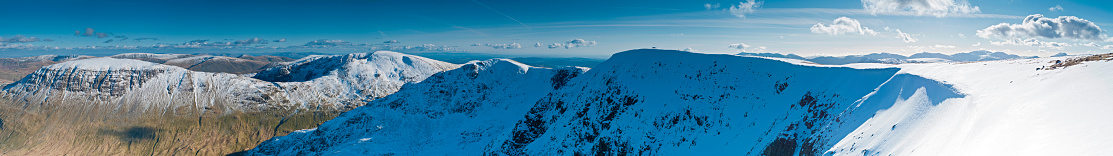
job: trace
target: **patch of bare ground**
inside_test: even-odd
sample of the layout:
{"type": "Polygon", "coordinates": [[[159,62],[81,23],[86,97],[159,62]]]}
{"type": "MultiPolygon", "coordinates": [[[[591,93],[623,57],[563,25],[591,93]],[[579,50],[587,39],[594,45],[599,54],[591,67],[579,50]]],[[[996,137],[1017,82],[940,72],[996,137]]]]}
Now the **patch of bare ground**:
{"type": "Polygon", "coordinates": [[[1065,60],[1054,60],[1048,63],[1054,63],[1053,65],[1041,68],[1038,70],[1052,70],[1064,68],[1080,64],[1084,62],[1093,61],[1108,61],[1113,60],[1113,53],[1108,53],[1106,54],[1100,54],[1081,57],[1070,58],[1065,60]]]}

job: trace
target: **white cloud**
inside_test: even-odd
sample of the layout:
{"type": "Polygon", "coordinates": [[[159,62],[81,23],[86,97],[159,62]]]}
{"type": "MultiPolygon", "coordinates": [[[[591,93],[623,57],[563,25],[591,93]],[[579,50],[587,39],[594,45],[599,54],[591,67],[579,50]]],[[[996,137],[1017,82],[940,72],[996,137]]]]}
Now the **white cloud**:
{"type": "Polygon", "coordinates": [[[257,38],[252,38],[254,39],[241,40],[235,41],[231,43],[231,45],[238,46],[246,46],[254,44],[268,44],[268,41],[263,39],[257,38]]]}
{"type": "Polygon", "coordinates": [[[1101,48],[1102,49],[1113,49],[1113,45],[1106,45],[1101,48]]]}
{"type": "Polygon", "coordinates": [[[861,35],[877,35],[877,32],[867,27],[863,27],[858,20],[846,17],[841,17],[836,19],[829,25],[825,25],[822,23],[818,23],[812,26],[810,30],[814,33],[826,34],[831,35],[837,35],[853,33],[857,33],[861,35]]]}
{"type": "Polygon", "coordinates": [[[548,48],[552,49],[561,48],[570,49],[568,48],[583,47],[588,47],[596,45],[598,43],[595,41],[588,41],[581,39],[575,39],[562,43],[554,43],[549,45],[548,48]]]}
{"type": "Polygon", "coordinates": [[[911,34],[904,33],[899,29],[894,29],[897,34],[897,38],[898,38],[902,39],[905,43],[910,43],[919,41],[917,39],[913,38],[911,34]]]}
{"type": "Polygon", "coordinates": [[[970,5],[966,0],[861,0],[864,9],[872,14],[876,15],[878,14],[913,13],[918,16],[929,15],[940,17],[944,17],[950,14],[971,14],[980,13],[979,7],[970,5]]]}
{"type": "Polygon", "coordinates": [[[693,48],[688,47],[688,48],[681,50],[683,51],[692,52],[696,52],[698,51],[691,49],[693,48]]]}
{"type": "Polygon", "coordinates": [[[937,44],[932,47],[937,48],[956,48],[956,46],[950,45],[941,45],[937,44]]]}
{"type": "Polygon", "coordinates": [[[1063,11],[1063,7],[1062,9],[1061,5],[1057,5],[1048,9],[1050,10],[1048,11],[1063,11]]]}
{"type": "Polygon", "coordinates": [[[959,38],[966,38],[966,35],[962,33],[958,33],[959,38]]]}
{"type": "Polygon", "coordinates": [[[352,43],[346,41],[340,40],[333,40],[322,39],[318,40],[315,40],[304,44],[304,46],[311,47],[332,46],[343,46],[352,45],[352,43]]]}
{"type": "Polygon", "coordinates": [[[735,44],[731,44],[728,46],[729,48],[738,49],[743,49],[748,48],[751,46],[744,43],[737,43],[735,44]]]}
{"type": "Polygon", "coordinates": [[[1099,40],[1108,39],[1101,28],[1092,22],[1073,16],[1060,16],[1057,18],[1047,18],[1040,14],[1034,14],[1026,17],[1022,23],[1018,24],[1014,24],[1002,23],[985,28],[976,32],[979,37],[988,39],[991,38],[1014,39],[1022,38],[1039,37],[1050,38],[1052,39],[1059,38],[1093,40],[1099,40]]]}
{"type": "Polygon", "coordinates": [[[1030,38],[1028,39],[1011,39],[1003,41],[991,41],[991,44],[1000,46],[1005,45],[1016,45],[1031,46],[1044,48],[1048,48],[1061,49],[1071,45],[1067,43],[1057,42],[1048,42],[1040,41],[1035,38],[1030,38]]]}
{"type": "Polygon", "coordinates": [[[976,47],[982,45],[980,44],[982,43],[978,42],[970,46],[975,46],[976,47]]]}
{"type": "Polygon", "coordinates": [[[780,51],[773,51],[767,50],[767,47],[763,46],[753,46],[743,43],[736,43],[734,44],[730,44],[729,43],[728,48],[737,49],[743,52],[758,53],[776,53],[780,51]]]}
{"type": "Polygon", "coordinates": [[[704,5],[705,9],[709,10],[716,9],[720,8],[721,5],[718,3],[713,4],[707,3],[705,4],[704,5]]]}
{"type": "Polygon", "coordinates": [[[1089,42],[1091,43],[1076,43],[1076,46],[1081,46],[1094,47],[1098,47],[1102,46],[1094,42],[1089,42]]]}
{"type": "Polygon", "coordinates": [[[534,47],[543,47],[543,44],[539,42],[536,42],[534,45],[534,47]]]}
{"type": "Polygon", "coordinates": [[[283,39],[274,40],[273,42],[286,42],[286,38],[281,38],[283,39]]]}
{"type": "Polygon", "coordinates": [[[511,43],[509,44],[486,44],[485,46],[491,47],[495,49],[519,49],[523,47],[518,43],[511,43]]]}
{"type": "Polygon", "coordinates": [[[729,9],[728,11],[733,15],[738,17],[745,18],[745,14],[749,14],[752,13],[763,4],[763,1],[747,0],[746,2],[742,2],[741,1],[739,5],[732,5],[729,9]]]}
{"type": "Polygon", "coordinates": [[[396,43],[400,43],[400,41],[394,40],[390,40],[382,42],[384,43],[391,44],[396,43]]]}

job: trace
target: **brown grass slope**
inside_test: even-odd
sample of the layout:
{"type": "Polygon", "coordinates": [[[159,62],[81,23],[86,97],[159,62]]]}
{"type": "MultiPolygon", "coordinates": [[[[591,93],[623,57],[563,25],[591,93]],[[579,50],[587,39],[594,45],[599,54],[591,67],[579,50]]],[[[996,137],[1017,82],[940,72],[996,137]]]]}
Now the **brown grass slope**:
{"type": "Polygon", "coordinates": [[[272,137],[285,135],[295,130],[312,128],[338,115],[341,111],[333,110],[276,109],[258,112],[223,111],[226,104],[219,104],[214,108],[201,108],[181,107],[170,110],[160,110],[150,111],[135,115],[121,115],[115,114],[111,103],[91,102],[74,99],[54,100],[40,104],[22,104],[3,97],[0,101],[0,154],[7,155],[225,155],[249,149],[272,137]]]}

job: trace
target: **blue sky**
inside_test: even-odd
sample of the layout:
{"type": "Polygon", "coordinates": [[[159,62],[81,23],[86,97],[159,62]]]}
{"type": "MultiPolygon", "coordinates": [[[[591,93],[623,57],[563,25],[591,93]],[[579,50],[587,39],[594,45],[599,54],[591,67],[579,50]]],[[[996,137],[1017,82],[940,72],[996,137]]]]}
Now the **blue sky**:
{"type": "Polygon", "coordinates": [[[0,52],[10,56],[38,54],[66,54],[92,50],[108,53],[116,51],[164,53],[220,51],[261,53],[289,51],[307,51],[344,53],[386,49],[400,51],[444,51],[524,55],[602,57],[628,49],[644,48],[685,49],[705,53],[769,52],[798,54],[803,56],[863,54],[885,52],[909,55],[917,52],[954,53],[978,50],[1000,51],[1024,55],[1046,56],[1061,52],[1075,54],[1111,52],[1113,43],[1106,29],[1113,28],[1112,3],[1100,1],[951,0],[880,0],[692,1],[543,1],[528,0],[508,1],[480,0],[436,1],[182,1],[177,2],[68,0],[64,1],[1,1],[0,17],[6,24],[0,24],[0,52]],[[305,44],[317,40],[346,44],[305,44]],[[1041,22],[1024,23],[1027,17],[1041,22]],[[1041,28],[1045,23],[1059,26],[1041,28]],[[398,43],[383,43],[392,39],[398,43]]]}

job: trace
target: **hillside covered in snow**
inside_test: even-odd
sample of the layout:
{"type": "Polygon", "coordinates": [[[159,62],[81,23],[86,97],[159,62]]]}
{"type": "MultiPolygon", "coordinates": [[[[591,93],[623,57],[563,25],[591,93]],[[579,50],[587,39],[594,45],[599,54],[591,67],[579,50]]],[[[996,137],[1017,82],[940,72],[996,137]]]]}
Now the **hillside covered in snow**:
{"type": "Polygon", "coordinates": [[[623,52],[581,74],[553,74],[524,66],[499,65],[499,60],[469,63],[461,68],[432,76],[429,80],[405,86],[398,92],[346,113],[317,127],[273,138],[247,153],[257,155],[623,155],[728,155],[951,155],[956,154],[1067,155],[1108,153],[1111,138],[1094,133],[1113,129],[1113,125],[1101,123],[1112,118],[1103,115],[1113,97],[1105,94],[1113,90],[1108,80],[1113,64],[1105,58],[1055,70],[1036,70],[1072,57],[1061,57],[954,63],[821,65],[730,55],[713,55],[664,50],[643,49],[623,52]]]}

